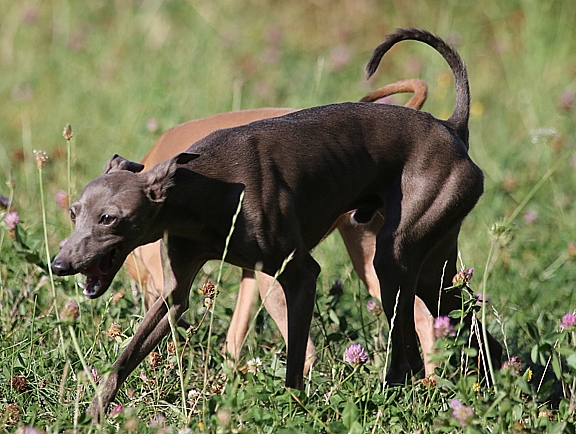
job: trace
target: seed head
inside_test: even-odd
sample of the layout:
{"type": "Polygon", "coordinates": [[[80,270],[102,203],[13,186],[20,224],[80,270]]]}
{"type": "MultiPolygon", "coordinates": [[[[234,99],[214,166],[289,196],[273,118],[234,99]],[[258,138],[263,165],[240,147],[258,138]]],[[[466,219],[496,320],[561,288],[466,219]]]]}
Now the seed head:
{"type": "Polygon", "coordinates": [[[514,237],[513,232],[507,224],[501,222],[497,222],[491,226],[489,231],[491,235],[497,243],[498,247],[502,248],[506,248],[512,241],[514,237]]]}
{"type": "Polygon", "coordinates": [[[147,360],[152,369],[156,369],[157,368],[161,365],[162,361],[162,357],[159,353],[152,351],[148,356],[147,360]]]}
{"type": "Polygon", "coordinates": [[[63,137],[69,142],[74,135],[74,133],[72,132],[72,128],[70,123],[67,123],[63,131],[63,137]]]}
{"type": "Polygon", "coordinates": [[[11,403],[6,406],[5,411],[2,418],[6,423],[8,425],[14,425],[18,423],[21,411],[17,404],[18,403],[11,403]]]}
{"type": "Polygon", "coordinates": [[[117,303],[124,298],[125,294],[126,293],[122,290],[117,292],[112,296],[112,303],[116,304],[117,303]]]}
{"type": "Polygon", "coordinates": [[[11,378],[9,382],[10,387],[22,393],[26,391],[27,389],[28,384],[26,378],[23,374],[21,374],[11,378]]]}
{"type": "Polygon", "coordinates": [[[432,388],[436,387],[436,379],[433,377],[435,376],[427,376],[422,380],[422,384],[427,388],[432,388]]]}
{"type": "Polygon", "coordinates": [[[77,302],[73,300],[69,300],[62,309],[60,313],[60,317],[64,320],[69,321],[76,321],[79,317],[79,306],[77,302]]]}
{"type": "Polygon", "coordinates": [[[113,322],[109,327],[107,333],[111,338],[115,338],[120,336],[121,334],[121,326],[117,323],[113,322]]]}
{"type": "Polygon", "coordinates": [[[474,270],[473,268],[468,268],[470,269],[463,270],[459,272],[454,276],[452,281],[453,285],[453,286],[461,288],[469,285],[471,280],[473,276],[474,270]]]}
{"type": "Polygon", "coordinates": [[[34,153],[36,157],[37,168],[41,169],[47,161],[48,157],[47,153],[41,150],[33,150],[34,153]]]}
{"type": "Polygon", "coordinates": [[[202,290],[202,293],[204,297],[212,300],[215,296],[215,286],[209,280],[204,286],[202,290]]]}
{"type": "Polygon", "coordinates": [[[10,190],[14,190],[15,188],[15,183],[12,176],[11,177],[11,173],[10,173],[9,177],[6,181],[6,184],[10,190]]]}
{"type": "Polygon", "coordinates": [[[225,383],[220,382],[216,380],[210,384],[210,393],[216,395],[220,395],[224,389],[225,385],[225,383]]]}
{"type": "Polygon", "coordinates": [[[176,346],[174,342],[173,341],[169,341],[167,345],[167,353],[170,355],[175,355],[176,353],[176,346]]]}

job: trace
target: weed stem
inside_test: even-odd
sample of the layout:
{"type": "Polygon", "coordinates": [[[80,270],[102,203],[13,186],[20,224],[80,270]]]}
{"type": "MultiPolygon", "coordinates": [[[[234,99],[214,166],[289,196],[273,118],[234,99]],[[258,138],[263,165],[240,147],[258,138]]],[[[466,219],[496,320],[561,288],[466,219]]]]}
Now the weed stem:
{"type": "MultiPolygon", "coordinates": [[[[51,267],[51,260],[48,241],[47,226],[46,211],[44,194],[43,187],[42,164],[38,164],[39,184],[39,188],[41,203],[42,217],[44,240],[46,259],[46,264],[48,271],[56,317],[59,324],[60,321],[59,313],[57,303],[55,286],[54,279],[51,267]]],[[[61,348],[63,348],[64,343],[62,330],[60,324],[58,325],[58,329],[60,337],[61,348]]]]}

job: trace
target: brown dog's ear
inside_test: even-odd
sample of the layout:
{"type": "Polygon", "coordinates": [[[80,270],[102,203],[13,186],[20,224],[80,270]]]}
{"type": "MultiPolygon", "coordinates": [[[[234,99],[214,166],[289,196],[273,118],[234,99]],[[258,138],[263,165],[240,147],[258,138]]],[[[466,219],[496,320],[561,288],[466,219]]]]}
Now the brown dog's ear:
{"type": "Polygon", "coordinates": [[[199,157],[201,154],[187,153],[182,153],[170,159],[158,164],[144,174],[146,183],[145,192],[152,202],[162,202],[165,200],[168,189],[174,185],[174,175],[179,165],[185,164],[190,161],[199,157]]]}
{"type": "Polygon", "coordinates": [[[134,162],[128,160],[122,157],[117,154],[115,154],[105,165],[103,174],[107,174],[122,170],[126,170],[130,171],[134,173],[139,173],[144,169],[144,165],[134,162]]]}

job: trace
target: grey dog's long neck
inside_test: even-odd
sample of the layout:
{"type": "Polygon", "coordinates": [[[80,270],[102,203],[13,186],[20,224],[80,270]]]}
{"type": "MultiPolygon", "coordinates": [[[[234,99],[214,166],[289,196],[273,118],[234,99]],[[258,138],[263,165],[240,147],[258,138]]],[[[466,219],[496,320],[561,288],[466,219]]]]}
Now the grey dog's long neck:
{"type": "Polygon", "coordinates": [[[201,239],[205,242],[210,241],[205,238],[219,238],[226,235],[229,231],[232,217],[238,205],[238,197],[243,187],[237,184],[231,184],[207,177],[186,169],[177,169],[175,184],[170,188],[165,201],[156,218],[158,225],[171,234],[201,239]]]}

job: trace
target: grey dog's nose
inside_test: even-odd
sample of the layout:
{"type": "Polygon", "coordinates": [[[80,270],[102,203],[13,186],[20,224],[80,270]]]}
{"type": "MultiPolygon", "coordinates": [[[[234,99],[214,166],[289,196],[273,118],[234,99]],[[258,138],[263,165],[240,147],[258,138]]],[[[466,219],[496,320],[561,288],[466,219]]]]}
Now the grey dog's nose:
{"type": "Polygon", "coordinates": [[[56,275],[60,276],[64,276],[70,274],[70,270],[71,266],[69,262],[63,261],[64,260],[55,259],[51,266],[52,270],[56,275]]]}

